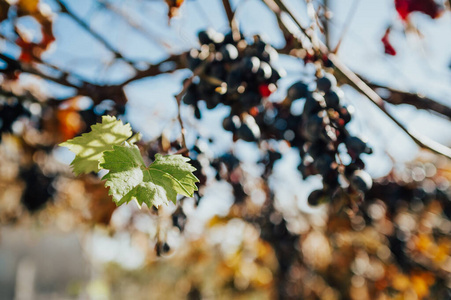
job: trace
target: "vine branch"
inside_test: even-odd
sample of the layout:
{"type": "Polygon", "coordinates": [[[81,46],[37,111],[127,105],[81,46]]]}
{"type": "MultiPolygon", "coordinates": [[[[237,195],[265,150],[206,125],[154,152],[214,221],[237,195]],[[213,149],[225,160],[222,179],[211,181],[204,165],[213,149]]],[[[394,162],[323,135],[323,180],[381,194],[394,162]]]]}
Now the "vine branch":
{"type": "Polygon", "coordinates": [[[372,102],[390,119],[415,142],[418,146],[451,159],[451,149],[439,143],[417,133],[415,133],[409,130],[393,116],[388,112],[384,106],[384,101],[378,94],[353,72],[342,63],[337,56],[332,53],[329,53],[329,50],[324,43],[319,40],[314,38],[313,33],[309,34],[306,30],[288,9],[281,0],[273,0],[279,7],[281,11],[287,13],[299,28],[312,43],[315,47],[314,41],[316,42],[317,50],[322,54],[326,55],[333,64],[345,83],[349,84],[354,88],[364,95],[372,102]]]}

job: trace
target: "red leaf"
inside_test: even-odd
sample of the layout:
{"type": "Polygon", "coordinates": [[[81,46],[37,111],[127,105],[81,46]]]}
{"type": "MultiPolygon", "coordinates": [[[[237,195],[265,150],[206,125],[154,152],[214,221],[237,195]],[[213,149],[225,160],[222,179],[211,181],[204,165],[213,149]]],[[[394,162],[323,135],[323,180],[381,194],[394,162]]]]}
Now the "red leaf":
{"type": "Polygon", "coordinates": [[[433,0],[395,0],[395,7],[398,13],[402,20],[407,20],[411,12],[420,12],[430,16],[433,19],[437,18],[441,15],[444,10],[442,6],[438,4],[433,0]]]}
{"type": "Polygon", "coordinates": [[[395,54],[396,56],[396,51],[392,45],[391,44],[389,40],[389,35],[391,30],[389,26],[386,31],[384,35],[381,40],[384,46],[384,50],[386,54],[394,56],[395,54]]]}

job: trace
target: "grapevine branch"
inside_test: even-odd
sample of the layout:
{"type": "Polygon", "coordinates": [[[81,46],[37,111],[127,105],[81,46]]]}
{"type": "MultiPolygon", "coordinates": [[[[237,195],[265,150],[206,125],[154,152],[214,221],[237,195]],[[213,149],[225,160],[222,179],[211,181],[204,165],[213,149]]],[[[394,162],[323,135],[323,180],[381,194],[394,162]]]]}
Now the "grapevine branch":
{"type": "Polygon", "coordinates": [[[234,19],[234,13],[231,7],[229,0],[222,0],[223,5],[224,7],[225,13],[226,13],[230,28],[232,28],[235,26],[233,25],[234,19]]]}
{"type": "Polygon", "coordinates": [[[363,94],[372,102],[404,132],[420,147],[431,150],[431,151],[451,159],[451,149],[443,145],[417,133],[415,133],[409,130],[387,111],[384,105],[384,100],[370,87],[353,72],[349,69],[333,54],[329,54],[329,58],[335,65],[336,69],[346,82],[363,94]]]}
{"type": "Polygon", "coordinates": [[[361,79],[341,62],[337,56],[332,53],[330,53],[326,46],[320,41],[316,39],[310,34],[306,30],[282,2],[281,0],[274,0],[281,10],[289,15],[292,20],[294,21],[301,31],[312,43],[315,46],[314,40],[320,53],[327,55],[329,59],[334,65],[336,70],[341,76],[342,81],[350,85],[368,98],[372,102],[390,119],[415,142],[418,146],[451,159],[451,149],[443,145],[417,133],[415,133],[409,130],[385,109],[384,104],[384,100],[370,87],[361,79]]]}
{"type": "Polygon", "coordinates": [[[178,112],[177,117],[179,124],[181,128],[182,148],[184,149],[188,149],[186,143],[186,139],[185,135],[186,131],[181,116],[181,104],[183,96],[184,96],[193,82],[195,78],[203,73],[205,68],[205,62],[204,62],[195,69],[190,77],[184,81],[182,91],[178,94],[175,96],[176,102],[177,100],[178,112]]]}
{"type": "Polygon", "coordinates": [[[447,106],[429,98],[415,93],[411,93],[399,90],[385,86],[369,82],[369,81],[362,79],[369,87],[376,91],[380,89],[390,92],[388,97],[382,97],[383,100],[391,104],[395,105],[406,104],[411,105],[418,109],[427,110],[435,113],[440,116],[451,120],[451,108],[447,106]]]}
{"type": "Polygon", "coordinates": [[[68,81],[66,74],[64,72],[62,77],[56,77],[45,74],[34,68],[30,65],[21,63],[20,61],[16,60],[5,54],[0,53],[0,59],[4,61],[7,65],[7,69],[1,70],[4,74],[9,71],[18,71],[27,73],[35,75],[42,78],[59,84],[64,86],[71,87],[77,89],[78,86],[68,81]]]}

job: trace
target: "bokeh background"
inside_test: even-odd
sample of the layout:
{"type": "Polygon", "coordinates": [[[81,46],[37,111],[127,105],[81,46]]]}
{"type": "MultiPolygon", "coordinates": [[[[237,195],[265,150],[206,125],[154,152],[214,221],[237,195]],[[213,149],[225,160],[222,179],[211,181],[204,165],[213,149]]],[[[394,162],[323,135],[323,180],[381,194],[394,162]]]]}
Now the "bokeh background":
{"type": "MultiPolygon", "coordinates": [[[[279,15],[272,10],[280,1],[237,0],[233,1],[203,0],[168,1],[158,0],[30,0],[0,1],[0,129],[0,299],[409,299],[451,299],[451,244],[450,159],[420,147],[361,92],[337,77],[346,104],[356,109],[347,130],[368,142],[374,152],[361,158],[375,183],[354,208],[354,195],[345,194],[327,204],[311,206],[307,200],[312,191],[323,186],[319,174],[303,179],[299,169],[299,149],[280,139],[258,143],[242,141],[223,129],[223,120],[230,112],[230,107],[221,104],[210,110],[203,101],[199,102],[200,120],[191,105],[178,104],[175,96],[182,90],[184,80],[192,75],[186,58],[192,49],[201,49],[197,32],[210,28],[226,35],[234,23],[250,45],[256,34],[280,53],[271,63],[283,76],[267,101],[281,104],[290,86],[301,79],[314,89],[318,63],[305,58],[312,45],[285,11],[279,15]],[[74,154],[57,145],[89,129],[104,114],[116,115],[144,135],[140,150],[151,159],[155,153],[174,153],[182,148],[179,114],[184,121],[186,145],[199,170],[200,189],[194,198],[180,198],[177,205],[139,209],[133,202],[116,208],[98,173],[74,177],[69,166],[74,154]],[[226,11],[227,2],[235,15],[231,23],[226,11]],[[281,21],[292,37],[280,28],[281,21]],[[293,39],[304,41],[302,47],[293,39]]],[[[449,1],[379,0],[284,1],[286,7],[302,25],[334,51],[341,62],[366,81],[384,100],[384,108],[410,131],[451,147],[451,69],[451,18],[449,1]]]]}

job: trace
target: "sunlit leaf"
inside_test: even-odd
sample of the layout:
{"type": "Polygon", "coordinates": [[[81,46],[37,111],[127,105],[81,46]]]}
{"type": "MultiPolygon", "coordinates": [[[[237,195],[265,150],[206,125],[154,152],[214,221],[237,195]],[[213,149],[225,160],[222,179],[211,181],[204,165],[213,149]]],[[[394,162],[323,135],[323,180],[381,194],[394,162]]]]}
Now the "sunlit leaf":
{"type": "Polygon", "coordinates": [[[145,164],[137,147],[133,145],[126,144],[123,146],[114,146],[112,150],[103,152],[103,162],[99,165],[110,172],[102,178],[107,180],[105,185],[109,187],[114,200],[118,205],[129,202],[135,198],[139,205],[146,204],[150,207],[154,205],[168,204],[169,201],[176,202],[177,193],[190,197],[192,197],[194,192],[197,188],[195,184],[198,180],[192,173],[196,169],[187,162],[189,159],[179,155],[162,156],[158,153],[155,157],[155,161],[148,167],[145,164]]]}
{"type": "Polygon", "coordinates": [[[88,133],[85,133],[80,136],[60,144],[60,146],[66,147],[77,155],[71,164],[71,165],[75,174],[94,172],[100,171],[99,162],[104,151],[112,149],[114,145],[120,145],[133,135],[129,124],[124,125],[121,121],[111,116],[102,116],[102,122],[91,126],[92,131],[88,133]]]}

